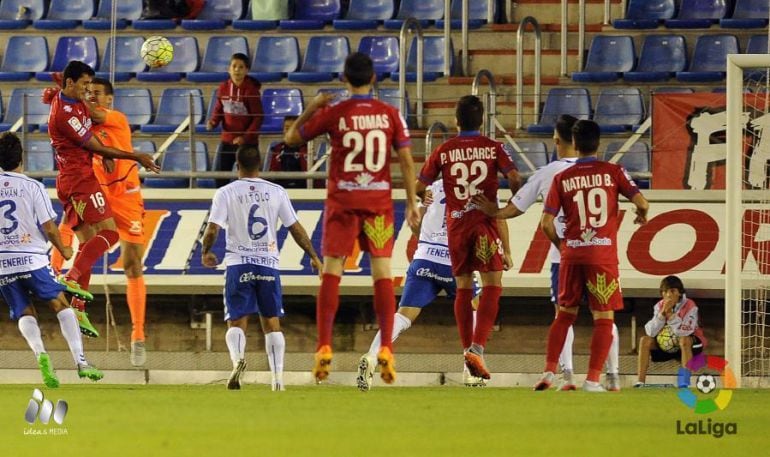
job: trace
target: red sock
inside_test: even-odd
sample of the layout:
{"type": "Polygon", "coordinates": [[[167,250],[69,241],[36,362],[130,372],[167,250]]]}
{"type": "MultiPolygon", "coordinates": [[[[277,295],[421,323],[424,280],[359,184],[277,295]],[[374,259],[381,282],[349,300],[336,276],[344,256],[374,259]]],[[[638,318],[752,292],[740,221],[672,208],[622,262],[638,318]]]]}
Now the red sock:
{"type": "Polygon", "coordinates": [[[595,319],[591,343],[591,351],[589,361],[589,368],[586,380],[599,382],[603,367],[608,355],[612,341],[612,331],[613,319],[595,319]]]}
{"type": "Polygon", "coordinates": [[[567,312],[559,311],[556,318],[549,329],[546,353],[546,362],[545,371],[556,372],[559,356],[563,348],[569,328],[576,320],[577,315],[567,312]]]}
{"type": "Polygon", "coordinates": [[[502,288],[497,286],[484,286],[482,290],[477,311],[477,320],[473,337],[473,343],[477,344],[481,346],[485,346],[489,335],[496,320],[499,309],[499,299],[502,293],[502,288]]]}
{"type": "Polygon", "coordinates": [[[473,339],[473,309],[472,305],[473,289],[463,289],[457,288],[454,306],[454,311],[457,325],[463,347],[464,350],[471,346],[473,339]]]}
{"type": "Polygon", "coordinates": [[[392,336],[394,317],[396,306],[393,283],[391,278],[375,280],[374,287],[374,308],[377,318],[381,334],[381,347],[386,347],[392,351],[392,336]]]}
{"type": "Polygon", "coordinates": [[[318,337],[318,342],[317,349],[325,345],[331,346],[332,340],[332,333],[335,316],[339,305],[339,285],[342,277],[326,273],[322,275],[322,280],[317,299],[316,317],[317,321],[318,337]]]}
{"type": "Polygon", "coordinates": [[[101,257],[106,252],[119,240],[119,235],[117,231],[111,230],[102,230],[80,247],[78,255],[75,260],[74,264],[67,274],[67,278],[77,281],[83,287],[80,280],[81,276],[84,276],[85,272],[89,271],[97,259],[101,257]]]}

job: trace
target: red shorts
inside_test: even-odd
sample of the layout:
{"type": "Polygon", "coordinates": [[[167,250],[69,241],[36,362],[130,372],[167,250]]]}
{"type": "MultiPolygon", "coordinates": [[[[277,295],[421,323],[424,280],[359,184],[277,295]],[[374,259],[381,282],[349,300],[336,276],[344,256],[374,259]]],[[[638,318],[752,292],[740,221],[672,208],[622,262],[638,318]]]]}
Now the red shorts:
{"type": "Polygon", "coordinates": [[[143,221],[145,211],[141,194],[137,192],[109,198],[111,208],[113,212],[120,239],[126,242],[138,244],[145,244],[143,221]]]}
{"type": "Polygon", "coordinates": [[[106,198],[105,194],[95,177],[91,175],[73,179],[62,179],[61,176],[57,177],[57,195],[64,208],[64,222],[75,230],[82,223],[94,224],[114,217],[106,198]]]}
{"type": "Polygon", "coordinates": [[[584,295],[587,296],[590,308],[596,311],[606,311],[623,309],[623,301],[617,264],[597,265],[571,264],[562,260],[559,269],[559,288],[558,305],[565,307],[573,307],[579,305],[584,295]]]}
{"type": "Polygon", "coordinates": [[[496,221],[475,224],[448,232],[448,245],[452,266],[453,276],[471,275],[474,271],[482,272],[503,271],[504,267],[502,242],[500,238],[496,221]]]}
{"type": "Polygon", "coordinates": [[[322,249],[323,256],[333,257],[347,257],[353,253],[354,243],[357,238],[361,250],[369,252],[372,257],[391,257],[394,243],[394,219],[392,207],[379,209],[346,209],[332,206],[327,204],[324,211],[322,249]]]}

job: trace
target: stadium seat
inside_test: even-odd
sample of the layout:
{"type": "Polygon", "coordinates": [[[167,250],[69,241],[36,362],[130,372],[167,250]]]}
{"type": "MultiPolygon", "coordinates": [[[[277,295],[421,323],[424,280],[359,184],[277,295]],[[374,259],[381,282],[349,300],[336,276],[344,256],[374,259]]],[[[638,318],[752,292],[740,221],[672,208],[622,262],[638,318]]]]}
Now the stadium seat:
{"type": "MultiPolygon", "coordinates": [[[[517,153],[513,148],[507,145],[505,149],[510,155],[519,172],[529,172],[534,171],[538,168],[545,166],[547,164],[548,152],[546,144],[541,141],[522,141],[517,143],[521,150],[521,153],[517,153]],[[522,153],[535,168],[533,169],[527,164],[522,156],[522,153]]],[[[501,181],[507,184],[507,179],[501,181]]]]}
{"type": "Polygon", "coordinates": [[[292,36],[261,36],[258,40],[254,58],[249,73],[249,75],[261,82],[274,82],[286,78],[287,74],[297,71],[299,66],[299,46],[296,37],[292,36]]]}
{"type": "MultiPolygon", "coordinates": [[[[272,141],[269,145],[264,155],[261,171],[265,172],[270,171],[270,167],[272,160],[273,153],[273,149],[280,141],[272,141]]],[[[218,153],[219,155],[219,149],[215,157],[214,162],[217,163],[218,153]]]]}
{"type": "Polygon", "coordinates": [[[248,56],[248,44],[246,38],[242,36],[227,35],[210,37],[207,44],[200,70],[196,72],[187,74],[187,80],[194,82],[221,82],[229,77],[228,72],[230,64],[231,56],[236,53],[241,53],[248,56]]]}
{"type": "Polygon", "coordinates": [[[277,28],[280,20],[289,19],[289,2],[282,0],[251,0],[244,19],[233,21],[232,25],[233,29],[246,30],[269,30],[277,28]]]}
{"type": "Polygon", "coordinates": [[[242,0],[206,0],[203,8],[198,16],[194,19],[183,19],[181,22],[181,28],[189,30],[212,30],[223,29],[232,21],[240,19],[243,13],[242,8],[243,4],[242,0]]]}
{"type": "Polygon", "coordinates": [[[687,51],[685,37],[677,35],[647,35],[644,40],[636,69],[634,71],[623,73],[623,79],[629,82],[645,82],[664,81],[674,76],[676,72],[683,71],[687,68],[687,51]]]}
{"type": "Polygon", "coordinates": [[[343,72],[345,59],[350,53],[349,39],[345,36],[324,35],[311,37],[305,51],[305,57],[301,68],[299,72],[290,73],[288,76],[289,81],[303,83],[327,82],[331,81],[343,72]]]}
{"type": "Polygon", "coordinates": [[[84,21],[91,19],[94,16],[95,4],[94,0],[51,0],[48,9],[45,19],[41,19],[33,21],[33,26],[38,29],[53,30],[70,29],[74,29],[84,21]]]}
{"type": "MultiPolygon", "coordinates": [[[[143,9],[142,0],[117,0],[117,12],[116,29],[125,29],[130,21],[134,21],[139,19],[143,9]]],[[[111,26],[112,0],[100,0],[96,14],[94,18],[84,21],[82,26],[86,29],[103,30],[110,30],[111,26]]]]}
{"type": "Polygon", "coordinates": [[[340,0],[295,0],[294,15],[292,19],[279,21],[279,28],[287,30],[309,30],[322,29],[326,23],[330,22],[338,18],[341,12],[340,0]]]}
{"type": "Polygon", "coordinates": [[[172,36],[168,38],[174,48],[174,57],[170,64],[164,67],[151,69],[147,72],[138,73],[136,77],[139,81],[160,82],[179,81],[185,74],[195,72],[198,67],[198,44],[196,38],[191,36],[172,36]]]}
{"type": "Polygon", "coordinates": [[[150,140],[133,140],[132,143],[132,148],[134,152],[140,152],[150,154],[154,154],[156,151],[156,147],[154,142],[150,140]]]}
{"type": "Polygon", "coordinates": [[[713,82],[724,80],[726,69],[726,58],[728,54],[734,54],[739,53],[738,39],[732,35],[701,35],[697,39],[693,56],[688,71],[680,72],[675,73],[677,80],[684,82],[713,82]]]}
{"type": "Polygon", "coordinates": [[[724,18],[720,20],[720,27],[725,28],[760,28],[767,27],[768,23],[768,18],[770,14],[770,2],[763,0],[736,0],[734,10],[731,18],[724,18]]]}
{"type": "Polygon", "coordinates": [[[30,79],[37,72],[43,72],[47,70],[48,66],[48,47],[46,39],[41,36],[20,35],[10,37],[8,40],[0,69],[0,81],[25,81],[30,79]]]}
{"type": "Polygon", "coordinates": [[[263,133],[277,133],[283,131],[283,117],[290,115],[300,116],[304,108],[302,92],[298,89],[271,89],[262,90],[262,102],[264,117],[260,132],[263,133]]]}
{"type": "Polygon", "coordinates": [[[342,101],[350,98],[350,92],[345,88],[340,88],[334,87],[336,88],[321,88],[317,90],[316,94],[321,94],[321,93],[334,95],[334,102],[342,101]]]}
{"type": "Polygon", "coordinates": [[[61,72],[71,60],[78,60],[84,62],[93,69],[98,68],[98,52],[96,39],[92,36],[71,36],[69,37],[60,37],[57,44],[49,70],[42,72],[37,72],[34,77],[41,81],[51,81],[51,72],[61,72]]]}
{"type": "MultiPolygon", "coordinates": [[[[24,148],[26,153],[26,160],[24,163],[24,170],[28,172],[52,172],[56,170],[53,148],[48,140],[28,140],[24,148]]],[[[45,186],[49,188],[55,187],[56,179],[52,178],[43,178],[42,181],[45,186]]]]}
{"type": "Polygon", "coordinates": [[[133,130],[142,125],[150,123],[153,108],[151,94],[148,89],[140,88],[115,88],[114,93],[113,108],[125,114],[133,130]]]}
{"type": "Polygon", "coordinates": [[[412,17],[420,21],[421,26],[425,27],[429,25],[431,21],[435,21],[444,17],[444,0],[401,0],[398,12],[395,19],[385,21],[384,26],[388,29],[400,29],[405,19],[412,17]]]}
{"type": "MultiPolygon", "coordinates": [[[[493,18],[496,13],[497,0],[478,0],[476,1],[469,1],[468,28],[473,29],[479,28],[487,23],[488,9],[488,2],[493,1],[493,18]]],[[[450,8],[451,21],[449,26],[453,29],[460,29],[462,26],[462,0],[452,0],[450,8]]],[[[436,20],[436,28],[444,28],[444,20],[436,20]]]]}
{"type": "Polygon", "coordinates": [[[598,98],[593,120],[599,125],[602,133],[621,133],[636,128],[644,119],[645,112],[642,94],[638,88],[611,88],[602,90],[598,98]]]}
{"type": "MultiPolygon", "coordinates": [[[[113,72],[115,81],[128,81],[137,74],[146,70],[146,65],[141,57],[141,48],[145,38],[134,36],[117,36],[115,44],[116,50],[115,68],[113,72]]],[[[110,75],[110,68],[112,52],[112,38],[109,38],[104,55],[97,73],[98,77],[109,79],[110,75]]]]}
{"type": "Polygon", "coordinates": [[[218,93],[218,88],[215,88],[212,92],[209,101],[205,116],[204,118],[204,122],[195,126],[196,132],[200,134],[219,134],[221,131],[221,123],[216,127],[214,129],[208,130],[206,121],[212,118],[214,108],[216,104],[218,93]]]}
{"type": "Polygon", "coordinates": [[[50,111],[50,106],[42,103],[41,99],[43,88],[31,89],[15,88],[12,92],[3,121],[0,125],[0,131],[5,131],[10,129],[22,116],[22,111],[25,94],[27,99],[27,113],[26,120],[28,132],[40,127],[41,131],[47,131],[48,116],[50,111]]]}
{"type": "MultiPolygon", "coordinates": [[[[188,172],[192,170],[192,157],[190,147],[190,143],[186,141],[174,141],[162,155],[161,164],[161,172],[188,172]]],[[[186,178],[164,178],[162,175],[158,177],[154,176],[147,176],[144,181],[145,187],[154,188],[186,188],[190,187],[190,179],[186,178]]],[[[202,141],[195,141],[195,147],[196,171],[206,171],[210,170],[208,162],[208,152],[206,144],[202,141]]]]}
{"type": "Polygon", "coordinates": [[[203,115],[203,104],[202,93],[200,89],[172,89],[168,88],[163,90],[158,106],[158,109],[154,121],[150,124],[145,124],[140,127],[141,132],[146,133],[172,133],[189,115],[189,97],[191,93],[193,97],[193,118],[191,128],[193,128],[202,121],[203,115]]]}
{"type": "Polygon", "coordinates": [[[763,34],[761,35],[754,35],[749,38],[746,48],[745,53],[748,54],[765,54],[770,52],[768,49],[768,34],[763,34]]]}
{"type": "Polygon", "coordinates": [[[727,12],[727,3],[723,0],[682,0],[676,18],[666,20],[664,25],[668,28],[708,28],[713,24],[724,18],[727,12]]]}
{"type": "Polygon", "coordinates": [[[357,30],[376,29],[380,23],[393,17],[394,11],[394,4],[393,0],[351,0],[348,9],[348,11],[344,19],[335,19],[333,22],[333,28],[341,30],[357,30]]]}
{"type": "Polygon", "coordinates": [[[597,35],[593,39],[586,61],[585,69],[581,72],[572,73],[572,80],[580,82],[609,82],[616,81],[622,72],[632,71],[635,61],[635,50],[632,36],[613,36],[597,35]]]}
{"type": "Polygon", "coordinates": [[[546,98],[540,120],[538,124],[532,124],[527,127],[528,132],[534,134],[552,134],[554,127],[559,116],[565,114],[569,114],[579,119],[589,119],[591,115],[591,104],[590,95],[587,89],[581,88],[553,88],[549,92],[546,98]]]}
{"type": "Polygon", "coordinates": [[[625,18],[613,20],[613,27],[617,29],[656,29],[661,21],[673,18],[675,13],[675,0],[630,0],[628,6],[625,18]]]}
{"type": "Polygon", "coordinates": [[[0,29],[19,29],[28,27],[33,21],[42,18],[45,11],[45,5],[44,0],[0,0],[0,29]],[[24,14],[20,16],[19,13],[22,7],[24,10],[24,14]]]}
{"type": "MultiPolygon", "coordinates": [[[[620,159],[617,163],[625,168],[629,173],[642,172],[650,172],[650,151],[649,147],[646,143],[636,142],[631,147],[620,159]]],[[[604,155],[604,160],[610,160],[620,149],[626,141],[619,141],[609,143],[604,155]]],[[[634,180],[640,188],[649,188],[650,180],[645,178],[641,179],[638,178],[634,180]]]]}
{"type": "MultiPolygon", "coordinates": [[[[424,64],[423,78],[425,82],[433,81],[440,77],[450,75],[444,75],[444,36],[424,36],[423,60],[424,64]]],[[[407,59],[407,68],[406,81],[411,82],[416,81],[417,61],[417,40],[415,36],[412,40],[407,59]]],[[[454,49],[450,38],[450,72],[454,74],[454,49]]],[[[391,79],[398,82],[399,76],[399,72],[391,72],[391,79]]]]}
{"type": "MultiPolygon", "coordinates": [[[[400,110],[400,103],[402,96],[397,88],[379,88],[377,92],[377,98],[382,101],[400,110]]],[[[406,113],[402,113],[402,116],[407,120],[409,120],[411,115],[410,104],[408,93],[405,93],[404,96],[406,100],[406,113]]]]}
{"type": "Polygon", "coordinates": [[[366,36],[362,37],[358,47],[358,51],[368,55],[372,58],[374,65],[374,69],[377,74],[378,80],[381,80],[398,70],[399,60],[399,44],[398,37],[378,35],[379,36],[366,36]]]}

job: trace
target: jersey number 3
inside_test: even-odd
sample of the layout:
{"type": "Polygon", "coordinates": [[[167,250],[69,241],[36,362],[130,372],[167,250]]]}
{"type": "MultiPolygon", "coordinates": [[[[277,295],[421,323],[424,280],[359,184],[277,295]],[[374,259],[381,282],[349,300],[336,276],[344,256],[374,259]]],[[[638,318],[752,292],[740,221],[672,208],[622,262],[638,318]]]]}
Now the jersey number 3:
{"type": "Polygon", "coordinates": [[[0,202],[0,212],[2,212],[4,218],[7,222],[0,228],[0,232],[4,235],[8,235],[14,232],[17,228],[19,224],[17,219],[14,214],[16,209],[16,203],[11,200],[7,200],[0,202]]]}

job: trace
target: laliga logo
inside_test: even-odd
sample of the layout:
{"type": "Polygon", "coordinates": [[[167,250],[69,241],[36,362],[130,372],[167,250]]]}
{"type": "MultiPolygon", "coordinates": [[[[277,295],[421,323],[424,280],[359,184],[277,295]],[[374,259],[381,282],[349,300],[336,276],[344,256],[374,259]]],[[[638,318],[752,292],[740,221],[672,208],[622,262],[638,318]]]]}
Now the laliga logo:
{"type": "MultiPolygon", "coordinates": [[[[691,359],[686,366],[679,369],[677,378],[679,388],[678,397],[685,405],[697,414],[709,414],[716,411],[726,409],[732,399],[733,390],[737,385],[734,374],[728,366],[728,362],[724,358],[699,354],[691,359]],[[715,397],[707,398],[701,398],[689,389],[691,375],[704,368],[708,368],[719,372],[719,376],[722,378],[723,388],[717,392],[715,397]]],[[[706,421],[700,420],[696,422],[684,422],[677,420],[677,435],[711,435],[716,438],[721,438],[724,434],[733,435],[737,434],[737,423],[713,422],[710,418],[706,421]]],[[[714,376],[710,374],[700,374],[697,379],[695,388],[703,394],[710,394],[716,387],[716,382],[714,376]]]]}
{"type": "Polygon", "coordinates": [[[55,423],[62,425],[68,410],[68,405],[66,401],[62,400],[58,400],[55,409],[53,404],[50,400],[44,399],[44,395],[39,389],[35,389],[29,402],[24,418],[31,425],[35,423],[38,418],[42,424],[48,424],[52,416],[55,423]]]}

